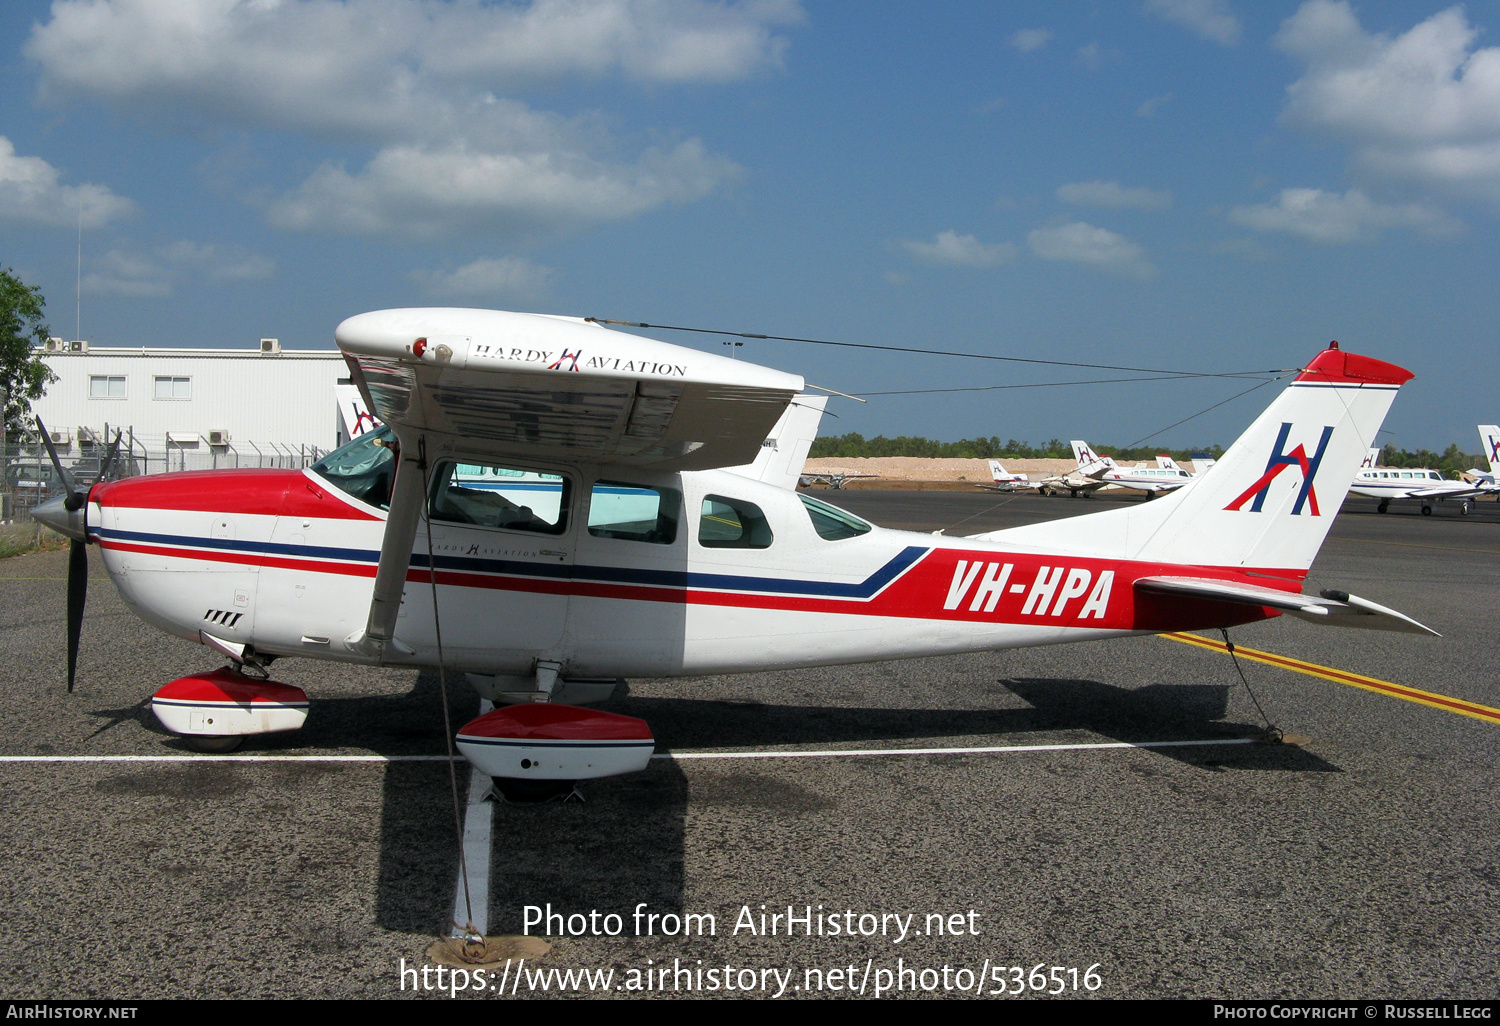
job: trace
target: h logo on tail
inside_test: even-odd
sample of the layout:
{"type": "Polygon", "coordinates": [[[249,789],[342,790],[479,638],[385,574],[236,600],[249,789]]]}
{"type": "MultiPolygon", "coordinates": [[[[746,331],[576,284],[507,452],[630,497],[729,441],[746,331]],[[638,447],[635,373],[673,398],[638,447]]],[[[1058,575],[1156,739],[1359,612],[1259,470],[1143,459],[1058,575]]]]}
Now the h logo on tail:
{"type": "Polygon", "coordinates": [[[1288,467],[1297,466],[1302,474],[1302,485],[1291,513],[1296,516],[1301,513],[1305,502],[1309,505],[1312,516],[1321,516],[1313,483],[1333,431],[1332,425],[1324,427],[1316,452],[1311,458],[1307,455],[1304,446],[1300,444],[1289,452],[1283,451],[1292,426],[1291,422],[1283,422],[1273,452],[1262,476],[1227,506],[1226,510],[1240,510],[1248,499],[1255,497],[1250,511],[1260,512],[1272,482],[1288,467]]]}

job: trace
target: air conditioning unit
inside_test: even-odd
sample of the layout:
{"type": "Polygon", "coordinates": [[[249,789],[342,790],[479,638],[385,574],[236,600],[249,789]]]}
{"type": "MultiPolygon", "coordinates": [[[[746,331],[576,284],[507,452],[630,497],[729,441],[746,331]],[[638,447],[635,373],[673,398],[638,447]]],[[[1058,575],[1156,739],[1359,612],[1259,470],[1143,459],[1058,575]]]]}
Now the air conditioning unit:
{"type": "Polygon", "coordinates": [[[87,353],[89,349],[89,343],[85,340],[74,340],[67,343],[67,350],[71,352],[80,353],[87,353]]]}
{"type": "Polygon", "coordinates": [[[67,350],[67,345],[64,339],[57,337],[48,337],[44,346],[44,352],[63,352],[67,350]]]}
{"type": "Polygon", "coordinates": [[[68,428],[59,428],[57,429],[49,429],[48,434],[51,441],[55,444],[67,445],[71,444],[71,434],[68,428]]]}
{"type": "Polygon", "coordinates": [[[85,426],[79,426],[77,429],[77,437],[80,445],[92,445],[97,444],[99,439],[97,434],[91,427],[85,426]]]}
{"type": "Polygon", "coordinates": [[[230,441],[230,432],[226,429],[210,429],[207,434],[208,443],[212,446],[227,446],[230,441]]]}
{"type": "Polygon", "coordinates": [[[201,437],[195,432],[186,432],[168,431],[167,436],[167,441],[170,445],[185,448],[197,448],[201,437]]]}
{"type": "Polygon", "coordinates": [[[260,341],[260,353],[263,355],[276,355],[281,353],[281,345],[278,339],[272,338],[262,338],[260,341]]]}

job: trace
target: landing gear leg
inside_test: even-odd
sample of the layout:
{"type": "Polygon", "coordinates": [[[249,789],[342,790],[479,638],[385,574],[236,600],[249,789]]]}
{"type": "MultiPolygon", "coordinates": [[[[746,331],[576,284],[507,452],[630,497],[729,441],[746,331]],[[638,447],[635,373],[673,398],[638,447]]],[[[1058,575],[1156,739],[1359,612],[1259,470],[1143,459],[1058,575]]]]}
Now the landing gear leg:
{"type": "Polygon", "coordinates": [[[1380,499],[1377,509],[1377,512],[1383,514],[1388,512],[1390,501],[1389,499],[1380,499]]]}

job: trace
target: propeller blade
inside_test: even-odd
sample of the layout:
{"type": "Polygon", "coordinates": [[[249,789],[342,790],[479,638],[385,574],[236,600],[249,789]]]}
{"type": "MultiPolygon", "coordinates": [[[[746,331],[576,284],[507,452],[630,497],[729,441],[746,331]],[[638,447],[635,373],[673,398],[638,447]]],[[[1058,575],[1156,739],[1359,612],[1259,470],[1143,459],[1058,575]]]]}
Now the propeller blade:
{"type": "Polygon", "coordinates": [[[109,480],[109,474],[118,454],[118,450],[121,439],[121,432],[117,430],[115,439],[111,444],[104,462],[100,470],[97,481],[101,483],[109,480]]]}
{"type": "Polygon", "coordinates": [[[67,587],[68,692],[73,692],[83,615],[86,599],[88,572],[87,543],[74,540],[70,547],[67,587]]]}
{"type": "Polygon", "coordinates": [[[66,508],[71,512],[77,510],[82,504],[84,496],[78,492],[71,476],[62,465],[57,453],[43,422],[37,416],[36,421],[38,430],[52,463],[60,478],[67,492],[66,508]]]}

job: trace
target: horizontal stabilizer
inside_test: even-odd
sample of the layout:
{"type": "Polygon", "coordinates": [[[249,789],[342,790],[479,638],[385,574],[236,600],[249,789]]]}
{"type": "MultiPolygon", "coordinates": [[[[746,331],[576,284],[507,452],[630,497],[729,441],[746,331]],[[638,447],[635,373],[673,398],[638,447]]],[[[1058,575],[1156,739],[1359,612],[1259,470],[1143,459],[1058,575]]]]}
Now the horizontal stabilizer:
{"type": "Polygon", "coordinates": [[[1400,612],[1343,591],[1325,590],[1318,597],[1234,581],[1179,577],[1148,577],[1135,580],[1135,587],[1143,592],[1191,597],[1275,608],[1313,623],[1440,636],[1434,631],[1400,612]]]}

